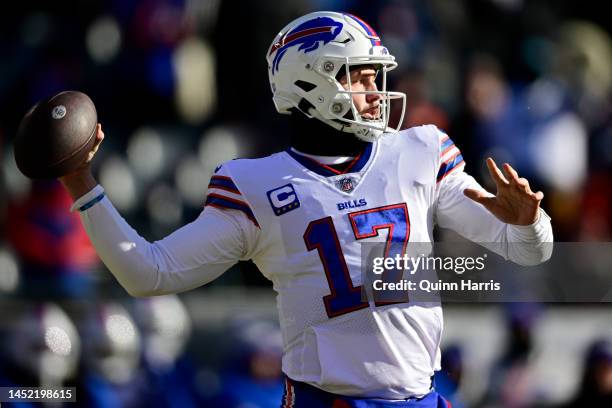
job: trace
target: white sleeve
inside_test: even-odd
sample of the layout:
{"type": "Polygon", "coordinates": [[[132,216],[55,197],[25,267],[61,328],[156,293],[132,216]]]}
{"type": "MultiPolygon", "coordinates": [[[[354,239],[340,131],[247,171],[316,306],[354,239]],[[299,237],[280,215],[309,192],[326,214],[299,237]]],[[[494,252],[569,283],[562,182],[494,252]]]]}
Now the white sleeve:
{"type": "Polygon", "coordinates": [[[181,292],[206,284],[219,276],[239,260],[250,258],[259,230],[241,211],[206,207],[196,220],[188,224],[161,240],[151,243],[143,238],[121,217],[108,198],[104,197],[104,191],[100,185],[73,203],[72,211],[79,209],[82,222],[101,259],[123,287],[133,296],[147,296],[181,292]]]}
{"type": "Polygon", "coordinates": [[[549,216],[541,208],[538,219],[533,225],[523,226],[507,224],[499,220],[483,206],[475,202],[464,195],[464,189],[469,188],[485,191],[489,195],[475,179],[463,171],[464,164],[459,151],[455,146],[456,151],[455,155],[462,160],[446,157],[442,157],[438,179],[435,210],[435,221],[440,227],[452,229],[464,237],[479,244],[520,265],[534,265],[548,260],[552,253],[553,234],[549,216]]]}

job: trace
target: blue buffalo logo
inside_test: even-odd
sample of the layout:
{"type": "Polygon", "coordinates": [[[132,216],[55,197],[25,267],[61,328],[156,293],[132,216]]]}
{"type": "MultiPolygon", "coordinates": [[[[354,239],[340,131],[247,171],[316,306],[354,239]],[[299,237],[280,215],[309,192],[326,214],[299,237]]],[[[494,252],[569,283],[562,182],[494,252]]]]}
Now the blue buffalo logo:
{"type": "Polygon", "coordinates": [[[273,60],[272,69],[273,75],[277,70],[281,59],[289,48],[299,45],[298,51],[302,51],[306,53],[316,50],[319,46],[321,41],[326,44],[335,39],[342,30],[343,24],[329,17],[319,17],[314,19],[304,22],[288,33],[278,42],[273,45],[269,53],[270,56],[274,51],[278,51],[273,60]]]}

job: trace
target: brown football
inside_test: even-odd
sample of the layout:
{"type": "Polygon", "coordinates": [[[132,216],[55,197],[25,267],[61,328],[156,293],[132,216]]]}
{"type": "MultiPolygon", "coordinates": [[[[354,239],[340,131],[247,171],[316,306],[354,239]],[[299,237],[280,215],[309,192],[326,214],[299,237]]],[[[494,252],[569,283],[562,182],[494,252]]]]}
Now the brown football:
{"type": "Polygon", "coordinates": [[[41,100],[25,114],[19,126],[14,146],[14,152],[17,165],[21,172],[28,177],[34,179],[48,179],[60,177],[74,171],[87,157],[95,142],[95,137],[97,121],[97,114],[95,106],[91,99],[84,93],[76,91],[64,91],[48,99],[41,100]]]}

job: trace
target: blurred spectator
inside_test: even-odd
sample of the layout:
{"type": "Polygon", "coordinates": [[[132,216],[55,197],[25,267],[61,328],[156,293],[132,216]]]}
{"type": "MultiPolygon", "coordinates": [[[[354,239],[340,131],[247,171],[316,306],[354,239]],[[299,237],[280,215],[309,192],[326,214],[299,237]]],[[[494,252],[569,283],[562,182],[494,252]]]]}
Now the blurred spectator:
{"type": "Polygon", "coordinates": [[[135,407],[149,407],[154,400],[148,390],[145,376],[140,372],[139,367],[141,347],[141,337],[137,326],[127,310],[120,303],[107,301],[95,303],[82,312],[78,324],[83,340],[83,352],[77,386],[79,390],[79,401],[83,406],[103,408],[110,407],[124,408],[135,407]]]}
{"type": "Polygon", "coordinates": [[[98,265],[98,257],[88,238],[77,213],[68,212],[73,201],[58,181],[40,181],[32,184],[31,192],[25,200],[12,202],[9,209],[11,216],[7,219],[8,239],[18,256],[21,264],[22,285],[20,289],[23,296],[36,298],[63,297],[86,297],[89,293],[92,283],[91,271],[98,265]]]}
{"type": "MultiPolygon", "coordinates": [[[[426,80],[422,71],[414,69],[408,70],[399,79],[396,85],[392,89],[406,94],[406,112],[400,129],[406,129],[415,126],[428,124],[432,124],[443,130],[448,131],[449,124],[449,120],[448,116],[444,110],[434,104],[431,100],[426,80]]],[[[401,110],[401,104],[399,103],[392,103],[392,115],[391,124],[397,123],[401,110]]]]}
{"type": "Polygon", "coordinates": [[[5,248],[0,243],[0,293],[13,294],[19,286],[21,277],[18,264],[17,259],[13,251],[9,248],[5,248]]]}
{"type": "Polygon", "coordinates": [[[211,406],[237,408],[246,406],[256,408],[277,408],[285,387],[281,367],[282,346],[280,330],[276,322],[257,319],[238,319],[232,323],[230,340],[233,344],[232,350],[221,376],[221,390],[210,402],[211,406]]]}
{"type": "Polygon", "coordinates": [[[81,342],[80,337],[75,326],[64,310],[53,302],[24,304],[11,316],[4,316],[11,324],[11,330],[3,337],[0,352],[0,386],[7,387],[55,387],[72,386],[69,382],[74,380],[77,370],[78,361],[81,354],[81,342]]]}
{"type": "Polygon", "coordinates": [[[538,305],[530,303],[508,303],[506,307],[506,313],[507,337],[505,349],[498,362],[493,366],[487,392],[481,406],[486,407],[520,408],[532,406],[536,397],[531,387],[532,370],[530,364],[534,356],[533,342],[533,329],[541,312],[538,305]]]}
{"type": "Polygon", "coordinates": [[[579,235],[576,240],[583,241],[598,241],[603,242],[612,240],[612,187],[612,140],[612,99],[608,104],[608,119],[600,128],[593,133],[590,142],[590,162],[591,174],[584,188],[581,204],[579,210],[581,215],[579,235]]]}
{"type": "MultiPolygon", "coordinates": [[[[8,194],[6,190],[5,182],[5,178],[3,169],[0,169],[0,242],[6,238],[4,238],[5,230],[5,224],[8,198],[8,194]]],[[[4,136],[1,127],[0,130],[0,158],[4,157],[4,136]]]]}
{"type": "Polygon", "coordinates": [[[506,79],[499,61],[493,55],[476,55],[470,62],[466,80],[466,102],[475,119],[475,126],[472,130],[475,143],[479,150],[478,157],[483,157],[494,153],[498,162],[508,161],[524,176],[528,178],[533,177],[535,171],[527,153],[528,144],[529,124],[526,107],[520,97],[521,89],[513,89],[506,79]]]}
{"type": "Polygon", "coordinates": [[[579,388],[574,399],[568,404],[563,407],[567,408],[600,407],[608,407],[612,406],[612,344],[609,339],[596,339],[589,347],[585,354],[582,378],[579,388]]]}
{"type": "Polygon", "coordinates": [[[152,396],[151,407],[167,407],[188,408],[201,406],[200,396],[197,389],[195,359],[191,353],[187,352],[186,347],[191,335],[191,319],[184,305],[177,295],[167,295],[145,299],[136,299],[135,304],[135,318],[142,334],[142,364],[148,387],[152,396]]]}
{"type": "Polygon", "coordinates": [[[591,176],[585,188],[580,209],[581,211],[580,230],[577,240],[582,241],[597,241],[604,242],[612,240],[612,191],[610,187],[612,184],[612,172],[597,172],[591,176]]]}

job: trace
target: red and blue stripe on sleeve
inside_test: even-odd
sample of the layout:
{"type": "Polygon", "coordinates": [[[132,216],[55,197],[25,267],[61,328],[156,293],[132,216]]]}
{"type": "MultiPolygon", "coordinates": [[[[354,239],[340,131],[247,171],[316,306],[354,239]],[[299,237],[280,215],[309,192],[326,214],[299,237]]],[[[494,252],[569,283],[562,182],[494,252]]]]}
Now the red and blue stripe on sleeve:
{"type": "Polygon", "coordinates": [[[259,227],[259,224],[256,219],[252,210],[231,178],[223,175],[213,175],[208,186],[208,193],[205,205],[221,209],[230,209],[242,211],[254,224],[255,226],[259,227]]]}
{"type": "Polygon", "coordinates": [[[442,132],[440,132],[440,167],[437,176],[437,182],[441,181],[450,174],[463,168],[466,165],[460,151],[449,137],[449,136],[442,132]]]}

